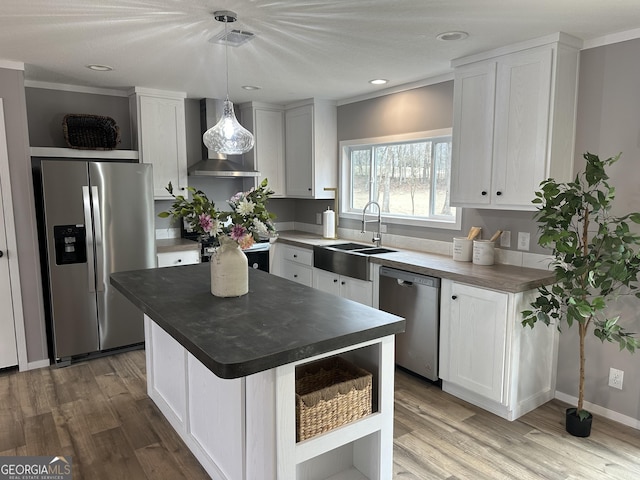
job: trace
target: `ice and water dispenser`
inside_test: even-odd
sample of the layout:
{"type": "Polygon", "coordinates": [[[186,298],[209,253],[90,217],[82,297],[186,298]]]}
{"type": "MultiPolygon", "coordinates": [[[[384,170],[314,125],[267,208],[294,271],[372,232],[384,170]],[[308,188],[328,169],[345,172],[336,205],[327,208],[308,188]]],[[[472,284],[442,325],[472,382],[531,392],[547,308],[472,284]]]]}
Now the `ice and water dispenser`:
{"type": "Polygon", "coordinates": [[[56,225],[54,228],[55,254],[57,265],[73,264],[80,263],[86,263],[87,259],[86,244],[86,231],[84,225],[56,225]]]}

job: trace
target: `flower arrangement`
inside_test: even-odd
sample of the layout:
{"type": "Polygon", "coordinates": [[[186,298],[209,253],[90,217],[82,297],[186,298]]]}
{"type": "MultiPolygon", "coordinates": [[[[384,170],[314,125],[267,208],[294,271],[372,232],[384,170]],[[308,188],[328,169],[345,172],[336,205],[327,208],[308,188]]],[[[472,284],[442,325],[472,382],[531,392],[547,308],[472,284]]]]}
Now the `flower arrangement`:
{"type": "Polygon", "coordinates": [[[243,250],[250,247],[262,236],[273,236],[276,232],[273,222],[275,216],[266,210],[266,203],[268,199],[274,192],[270,190],[265,178],[258,187],[245,192],[239,192],[227,201],[232,211],[224,211],[218,210],[213,202],[208,199],[205,193],[192,187],[186,187],[191,194],[192,200],[188,201],[183,195],[174,195],[171,182],[166,188],[175,200],[170,210],[157,214],[162,218],[185,219],[193,231],[205,236],[210,236],[220,241],[226,237],[238,243],[243,250]]]}

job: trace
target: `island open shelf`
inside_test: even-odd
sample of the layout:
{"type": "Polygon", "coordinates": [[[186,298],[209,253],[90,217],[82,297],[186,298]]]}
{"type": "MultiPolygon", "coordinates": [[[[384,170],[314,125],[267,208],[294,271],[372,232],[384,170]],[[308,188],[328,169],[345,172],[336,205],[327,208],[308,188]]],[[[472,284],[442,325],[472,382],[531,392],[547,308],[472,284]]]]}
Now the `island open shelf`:
{"type": "Polygon", "coordinates": [[[394,335],[404,330],[404,319],[254,270],[250,274],[250,294],[234,299],[212,297],[208,290],[208,264],[172,268],[116,273],[111,282],[145,312],[145,330],[148,394],[213,479],[248,480],[389,479],[392,475],[393,425],[394,335]],[[295,372],[298,367],[336,354],[372,373],[372,413],[353,422],[296,443],[295,372]]]}

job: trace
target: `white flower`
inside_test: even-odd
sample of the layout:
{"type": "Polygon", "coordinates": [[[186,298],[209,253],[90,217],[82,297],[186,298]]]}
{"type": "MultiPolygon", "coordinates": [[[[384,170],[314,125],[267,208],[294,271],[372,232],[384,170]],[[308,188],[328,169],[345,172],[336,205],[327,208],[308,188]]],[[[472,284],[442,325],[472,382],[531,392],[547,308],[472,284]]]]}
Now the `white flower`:
{"type": "Polygon", "coordinates": [[[216,237],[220,235],[223,231],[223,227],[222,222],[221,222],[217,219],[213,220],[213,221],[211,229],[210,234],[212,237],[216,237]]]}
{"type": "Polygon", "coordinates": [[[259,234],[267,234],[268,232],[267,226],[260,220],[258,218],[254,218],[253,221],[253,225],[255,229],[255,231],[259,234]]]}
{"type": "Polygon", "coordinates": [[[241,215],[248,215],[254,212],[255,205],[253,202],[249,200],[243,199],[243,200],[239,202],[236,208],[236,212],[241,215]]]}

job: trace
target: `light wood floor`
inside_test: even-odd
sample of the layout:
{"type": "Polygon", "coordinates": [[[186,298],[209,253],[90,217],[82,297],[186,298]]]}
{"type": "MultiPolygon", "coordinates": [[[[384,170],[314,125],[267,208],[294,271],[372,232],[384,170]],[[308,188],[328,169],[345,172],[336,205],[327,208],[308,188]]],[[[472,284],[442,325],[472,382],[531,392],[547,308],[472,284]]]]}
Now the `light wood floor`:
{"type": "MultiPolygon", "coordinates": [[[[206,474],[146,395],[144,351],[134,351],[80,363],[64,368],[49,368],[20,373],[13,371],[0,373],[0,455],[69,455],[73,457],[74,479],[191,480],[208,479],[206,474]]],[[[640,478],[640,431],[597,417],[591,437],[579,440],[565,433],[563,423],[565,404],[553,401],[514,422],[508,422],[448,395],[432,385],[399,371],[396,375],[396,401],[394,453],[394,479],[519,479],[617,480],[640,478]]]]}

